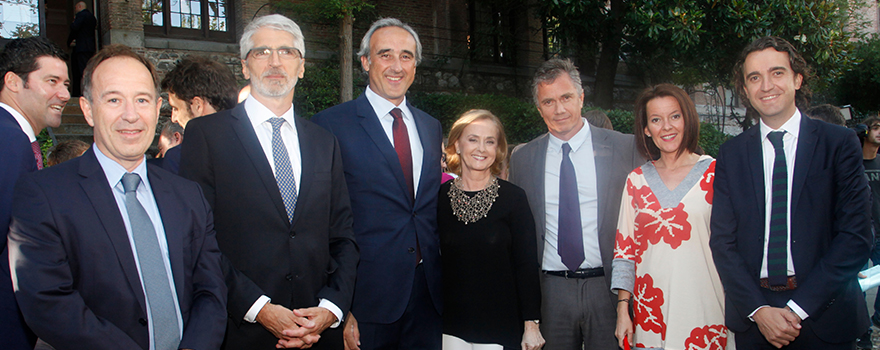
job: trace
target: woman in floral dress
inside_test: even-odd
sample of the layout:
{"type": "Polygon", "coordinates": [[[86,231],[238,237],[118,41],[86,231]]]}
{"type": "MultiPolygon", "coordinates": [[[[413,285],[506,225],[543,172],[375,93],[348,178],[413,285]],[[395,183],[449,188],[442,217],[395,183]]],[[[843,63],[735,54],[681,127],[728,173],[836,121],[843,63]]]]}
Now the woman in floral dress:
{"type": "Polygon", "coordinates": [[[615,333],[623,349],[625,340],[635,349],[728,349],[733,341],[724,325],[724,295],[708,243],[713,190],[714,158],[699,154],[699,119],[693,102],[682,89],[668,84],[660,84],[644,91],[636,101],[635,125],[637,146],[649,161],[629,174],[625,186],[619,219],[612,273],[612,289],[618,293],[618,320],[615,333]]]}

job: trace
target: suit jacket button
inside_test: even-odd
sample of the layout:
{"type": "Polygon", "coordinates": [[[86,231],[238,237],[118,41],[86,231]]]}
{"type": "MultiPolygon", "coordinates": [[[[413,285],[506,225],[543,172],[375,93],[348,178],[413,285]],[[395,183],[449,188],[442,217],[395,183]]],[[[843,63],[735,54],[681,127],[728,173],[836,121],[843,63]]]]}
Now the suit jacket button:
{"type": "Polygon", "coordinates": [[[291,232],[289,235],[290,238],[295,238],[296,234],[295,232],[291,232]]]}
{"type": "Polygon", "coordinates": [[[291,281],[293,278],[294,277],[290,274],[289,274],[285,276],[286,280],[291,281]]]}
{"type": "Polygon", "coordinates": [[[408,252],[410,253],[414,253],[415,251],[416,250],[412,247],[410,247],[409,249],[408,247],[408,252]]]}
{"type": "Polygon", "coordinates": [[[138,321],[142,326],[147,326],[148,324],[147,320],[143,318],[139,318],[138,321]]]}

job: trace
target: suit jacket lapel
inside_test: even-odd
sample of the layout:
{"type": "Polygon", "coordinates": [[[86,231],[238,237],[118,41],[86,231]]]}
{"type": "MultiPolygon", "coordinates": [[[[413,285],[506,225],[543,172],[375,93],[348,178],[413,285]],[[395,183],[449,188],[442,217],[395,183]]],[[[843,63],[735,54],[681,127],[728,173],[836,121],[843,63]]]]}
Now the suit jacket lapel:
{"type": "MultiPolygon", "coordinates": [[[[538,221],[539,232],[542,238],[545,234],[546,222],[546,215],[544,215],[546,209],[545,204],[546,191],[545,190],[545,173],[547,149],[549,146],[549,134],[545,134],[540,136],[534,149],[535,153],[532,158],[533,160],[533,166],[529,167],[533,173],[530,177],[534,182],[532,187],[538,190],[535,207],[540,215],[537,215],[538,221]]],[[[542,252],[544,247],[539,247],[542,252]]],[[[541,241],[543,245],[543,238],[541,241]]]]}
{"type": "MultiPolygon", "coordinates": [[[[79,183],[94,208],[104,228],[107,235],[113,246],[119,262],[125,274],[131,288],[135,291],[143,291],[129,239],[119,208],[112,192],[112,188],[108,187],[107,178],[96,158],[94,150],[90,148],[82,157],[79,167],[79,173],[83,178],[79,183]]],[[[146,305],[143,293],[134,293],[138,300],[142,310],[146,313],[146,305]]]]}
{"type": "Polygon", "coordinates": [[[790,215],[794,214],[797,207],[798,201],[811,165],[818,138],[817,132],[816,123],[806,117],[802,117],[798,139],[793,178],[790,208],[790,215]]]}
{"type": "Polygon", "coordinates": [[[755,197],[755,201],[758,205],[758,210],[760,214],[760,220],[764,220],[766,214],[764,174],[762,141],[759,125],[755,125],[745,132],[749,133],[747,143],[747,161],[749,165],[749,172],[752,177],[753,188],[755,197]]]}
{"type": "MultiPolygon", "coordinates": [[[[427,142],[433,138],[428,133],[428,117],[424,115],[407,102],[407,106],[413,114],[413,118],[417,129],[422,147],[423,159],[421,167],[420,174],[426,174],[429,169],[430,164],[428,163],[427,150],[432,149],[431,147],[438,147],[438,145],[428,145],[427,142]]],[[[420,183],[416,184],[417,192],[415,195],[415,199],[421,198],[424,196],[422,192],[427,190],[431,186],[421,186],[421,180],[428,178],[424,176],[420,176],[420,183]]]]}
{"type": "MultiPolygon", "coordinates": [[[[313,134],[308,130],[310,126],[305,124],[302,119],[298,117],[294,117],[297,131],[301,157],[301,177],[299,185],[299,190],[297,194],[297,205],[304,203],[304,199],[308,198],[312,182],[315,180],[315,172],[307,166],[315,164],[319,161],[316,156],[319,152],[314,148],[317,143],[310,140],[313,134]]],[[[295,211],[293,219],[290,226],[293,227],[301,216],[298,211],[295,211]]]]}
{"type": "Polygon", "coordinates": [[[385,159],[396,179],[402,192],[408,194],[409,190],[404,178],[402,168],[396,152],[373,109],[366,97],[363,93],[357,100],[357,112],[360,119],[360,124],[376,145],[385,159]]]}
{"type": "MultiPolygon", "coordinates": [[[[612,169],[612,165],[614,152],[613,147],[608,143],[607,134],[600,133],[596,127],[590,127],[593,151],[594,155],[594,163],[596,171],[596,179],[598,207],[598,213],[597,224],[598,232],[604,232],[603,227],[606,223],[604,219],[609,210],[619,211],[619,208],[611,208],[603,203],[609,203],[607,197],[610,195],[608,190],[613,187],[608,185],[608,172],[604,169],[612,169]]],[[[615,221],[614,225],[618,224],[615,221]]]]}
{"type": "Polygon", "coordinates": [[[169,185],[162,179],[161,175],[149,169],[148,174],[152,191],[161,217],[166,238],[173,278],[178,296],[180,299],[184,290],[183,251],[182,241],[190,228],[190,227],[183,224],[189,222],[183,216],[186,211],[180,200],[175,197],[173,192],[169,185]]]}
{"type": "Polygon", "coordinates": [[[232,127],[242,144],[242,148],[246,151],[264,186],[279,215],[286,219],[287,215],[280,192],[271,167],[259,141],[250,120],[245,111],[243,102],[234,108],[231,114],[233,120],[232,127]]]}

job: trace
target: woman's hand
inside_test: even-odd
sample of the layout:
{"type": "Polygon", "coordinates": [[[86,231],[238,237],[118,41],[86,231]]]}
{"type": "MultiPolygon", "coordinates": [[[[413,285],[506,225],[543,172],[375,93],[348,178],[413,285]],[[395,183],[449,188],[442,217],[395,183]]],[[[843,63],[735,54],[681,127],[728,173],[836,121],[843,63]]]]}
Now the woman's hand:
{"type": "Polygon", "coordinates": [[[540,332],[538,324],[532,321],[525,321],[525,328],[522,340],[521,346],[523,350],[537,350],[542,348],[545,343],[545,341],[540,332]]]}
{"type": "Polygon", "coordinates": [[[615,335],[618,339],[619,347],[622,349],[631,348],[633,344],[633,335],[634,329],[632,320],[629,313],[630,303],[628,300],[632,297],[629,292],[622,290],[618,290],[617,316],[617,320],[615,332],[615,335]],[[627,340],[629,347],[625,347],[624,342],[625,338],[627,340]]]}

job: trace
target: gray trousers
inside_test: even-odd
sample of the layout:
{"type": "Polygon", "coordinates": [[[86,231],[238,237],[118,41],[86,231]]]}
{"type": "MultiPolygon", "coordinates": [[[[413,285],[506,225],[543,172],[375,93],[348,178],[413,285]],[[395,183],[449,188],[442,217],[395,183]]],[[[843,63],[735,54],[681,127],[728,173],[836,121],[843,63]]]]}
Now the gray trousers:
{"type": "Polygon", "coordinates": [[[611,292],[603,276],[583,279],[575,279],[542,274],[542,321],[539,327],[546,342],[544,350],[591,350],[595,349],[602,350],[618,349],[617,342],[614,333],[616,326],[616,312],[615,307],[612,303],[611,292]]]}

